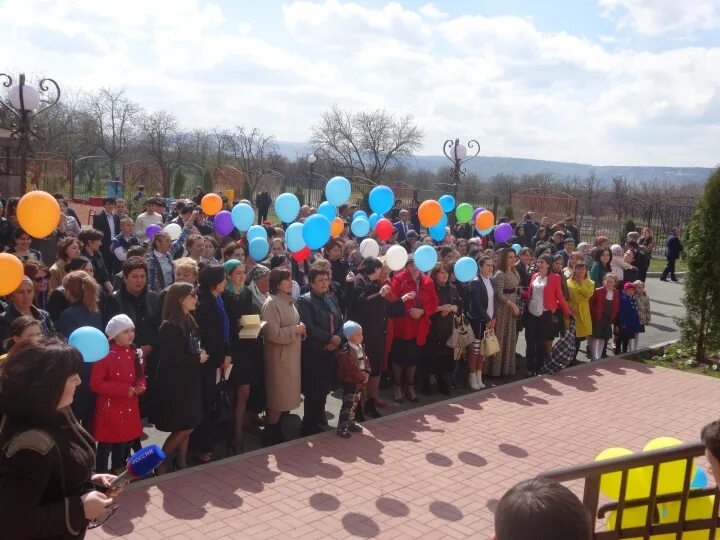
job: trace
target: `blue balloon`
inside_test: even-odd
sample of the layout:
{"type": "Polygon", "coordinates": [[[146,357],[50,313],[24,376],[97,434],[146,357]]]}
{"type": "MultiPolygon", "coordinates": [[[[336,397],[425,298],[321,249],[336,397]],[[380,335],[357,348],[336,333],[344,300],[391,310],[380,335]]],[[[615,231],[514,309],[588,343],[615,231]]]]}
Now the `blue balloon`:
{"type": "Polygon", "coordinates": [[[326,200],[335,207],[337,207],[347,202],[351,194],[351,185],[347,178],[337,176],[330,179],[327,183],[325,189],[326,200]]]}
{"type": "Polygon", "coordinates": [[[419,246],[414,253],[414,265],[422,272],[426,272],[431,270],[437,262],[437,251],[431,246],[427,245],[419,246]]]}
{"type": "Polygon", "coordinates": [[[374,229],[378,221],[383,216],[377,213],[372,213],[369,217],[369,222],[372,229],[374,229]]]}
{"type": "Polygon", "coordinates": [[[101,331],[96,328],[88,326],[84,326],[76,329],[69,337],[68,344],[76,348],[81,354],[85,363],[92,363],[100,360],[106,357],[109,353],[109,343],[107,338],[101,331]]]}
{"type": "Polygon", "coordinates": [[[469,282],[477,276],[478,266],[476,262],[473,258],[465,256],[457,260],[454,267],[454,273],[457,280],[461,282],[469,282]]]}
{"type": "Polygon", "coordinates": [[[521,251],[522,247],[520,244],[514,244],[511,246],[517,255],[521,251]]]}
{"type": "Polygon", "coordinates": [[[292,252],[296,252],[302,250],[306,245],[302,235],[303,227],[302,223],[297,222],[289,225],[285,234],[285,238],[288,249],[292,252]]]}
{"type": "Polygon", "coordinates": [[[297,197],[291,193],[283,193],[277,197],[274,204],[275,214],[285,223],[292,223],[298,216],[300,208],[300,203],[297,197]]]}
{"type": "Polygon", "coordinates": [[[351,224],[351,231],[355,237],[363,237],[367,236],[370,230],[370,224],[368,220],[364,218],[360,217],[353,220],[351,224]]]}
{"type": "Polygon", "coordinates": [[[361,217],[365,219],[368,219],[367,213],[365,211],[361,210],[358,210],[353,214],[352,219],[353,220],[354,220],[359,217],[361,217]]]}
{"type": "Polygon", "coordinates": [[[369,195],[369,204],[372,211],[381,215],[387,213],[392,207],[394,203],[394,194],[391,188],[387,186],[376,186],[371,191],[369,195]]]}
{"type": "Polygon", "coordinates": [[[247,239],[249,244],[253,239],[258,238],[264,238],[266,241],[268,237],[265,228],[259,225],[252,225],[247,232],[247,239]]]}
{"type": "Polygon", "coordinates": [[[428,229],[428,233],[433,240],[440,242],[445,238],[447,233],[444,225],[438,224],[428,229]]]}
{"type": "Polygon", "coordinates": [[[489,227],[489,228],[482,230],[478,230],[478,232],[480,235],[481,236],[485,236],[491,233],[494,227],[489,227]]]}
{"type": "Polygon", "coordinates": [[[332,223],[337,215],[337,210],[330,202],[326,201],[322,203],[318,208],[317,213],[324,216],[332,223]]]}
{"type": "Polygon", "coordinates": [[[442,196],[438,199],[442,209],[445,213],[451,212],[455,208],[456,202],[452,195],[447,194],[442,196]]]}
{"type": "Polygon", "coordinates": [[[269,251],[269,244],[266,238],[260,237],[256,237],[249,241],[249,253],[252,258],[256,261],[260,261],[264,259],[267,255],[269,251]]]}
{"type": "Polygon", "coordinates": [[[441,224],[443,228],[447,226],[448,224],[448,219],[447,215],[443,213],[440,220],[435,226],[440,226],[441,224]]]}
{"type": "Polygon", "coordinates": [[[251,206],[245,203],[240,203],[235,205],[231,213],[232,222],[237,229],[242,232],[247,231],[252,225],[255,219],[254,211],[251,206]]]}
{"type": "Polygon", "coordinates": [[[696,470],[695,475],[690,485],[690,488],[695,489],[702,489],[708,486],[708,478],[706,472],[700,467],[696,465],[696,470]]]}
{"type": "Polygon", "coordinates": [[[330,239],[331,227],[330,221],[323,215],[319,214],[315,214],[307,218],[304,224],[302,233],[306,246],[313,250],[320,249],[330,239]]]}

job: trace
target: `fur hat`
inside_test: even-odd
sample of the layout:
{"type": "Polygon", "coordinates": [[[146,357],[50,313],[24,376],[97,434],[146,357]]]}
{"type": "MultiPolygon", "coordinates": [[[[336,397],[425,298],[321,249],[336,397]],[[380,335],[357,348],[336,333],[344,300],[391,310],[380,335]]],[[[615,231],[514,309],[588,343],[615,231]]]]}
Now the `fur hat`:
{"type": "Polygon", "coordinates": [[[132,320],[125,314],[119,314],[110,319],[105,329],[105,333],[110,340],[114,339],[121,333],[130,328],[134,329],[135,326],[132,320]]]}

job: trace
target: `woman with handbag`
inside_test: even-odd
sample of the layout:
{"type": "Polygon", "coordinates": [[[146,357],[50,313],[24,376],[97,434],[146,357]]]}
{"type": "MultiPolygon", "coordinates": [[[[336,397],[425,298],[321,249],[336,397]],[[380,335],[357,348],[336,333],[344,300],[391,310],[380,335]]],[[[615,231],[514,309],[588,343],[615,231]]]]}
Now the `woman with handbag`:
{"type": "Polygon", "coordinates": [[[496,323],[494,330],[501,347],[501,351],[490,359],[488,373],[492,377],[514,375],[516,371],[517,319],[520,315],[520,310],[518,306],[518,288],[520,284],[520,278],[515,263],[517,258],[516,254],[512,248],[503,248],[500,253],[499,267],[494,276],[494,291],[498,301],[496,323]]]}
{"type": "Polygon", "coordinates": [[[493,336],[490,342],[497,343],[492,332],[496,323],[497,300],[495,295],[491,277],[494,270],[493,260],[488,256],[483,256],[478,260],[479,276],[473,279],[470,284],[470,300],[467,315],[470,320],[475,337],[474,341],[466,350],[466,356],[468,367],[468,385],[473,390],[479,390],[485,388],[482,378],[483,366],[486,358],[485,341],[485,333],[489,332],[493,336]]]}
{"type": "Polygon", "coordinates": [[[528,352],[527,357],[528,371],[530,375],[537,375],[549,354],[554,340],[558,335],[562,326],[560,318],[562,315],[559,311],[570,317],[572,313],[562,292],[561,277],[557,274],[551,271],[553,260],[551,256],[544,254],[539,257],[536,262],[537,272],[532,275],[530,282],[528,307],[526,319],[526,339],[528,352]]]}
{"type": "Polygon", "coordinates": [[[447,346],[447,342],[453,331],[454,315],[462,312],[462,302],[455,286],[449,280],[449,267],[444,263],[440,262],[435,265],[430,274],[438,297],[438,305],[431,317],[431,323],[426,342],[421,351],[421,359],[423,366],[423,390],[426,395],[432,395],[432,378],[434,377],[439,391],[443,394],[449,395],[450,391],[445,374],[453,369],[453,356],[454,350],[447,346]]]}

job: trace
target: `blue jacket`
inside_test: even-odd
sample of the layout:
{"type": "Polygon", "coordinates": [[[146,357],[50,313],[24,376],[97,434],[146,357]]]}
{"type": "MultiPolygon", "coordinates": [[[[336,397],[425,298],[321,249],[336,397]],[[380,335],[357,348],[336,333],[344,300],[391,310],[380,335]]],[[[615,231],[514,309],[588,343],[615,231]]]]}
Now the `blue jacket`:
{"type": "Polygon", "coordinates": [[[684,249],[681,243],[679,238],[672,233],[668,235],[666,243],[666,251],[665,253],[667,258],[678,258],[683,250],[684,249]]]}
{"type": "Polygon", "coordinates": [[[630,335],[643,331],[644,329],[640,322],[635,298],[627,295],[624,292],[620,294],[620,306],[616,321],[621,334],[630,335]]]}
{"type": "MultiPolygon", "coordinates": [[[[172,283],[166,283],[162,271],[160,263],[152,248],[150,248],[147,256],[148,272],[148,289],[158,293],[174,282],[174,278],[172,283]]],[[[191,230],[191,227],[185,226],[180,235],[173,243],[169,252],[165,255],[168,259],[174,271],[174,264],[173,259],[177,253],[181,253],[184,248],[185,241],[191,230]]]]}

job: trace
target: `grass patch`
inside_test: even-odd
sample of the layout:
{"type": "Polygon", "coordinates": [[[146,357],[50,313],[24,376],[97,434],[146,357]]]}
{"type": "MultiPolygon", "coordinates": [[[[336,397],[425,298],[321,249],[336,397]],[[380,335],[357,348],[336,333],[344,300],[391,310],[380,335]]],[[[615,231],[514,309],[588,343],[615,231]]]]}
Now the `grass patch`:
{"type": "Polygon", "coordinates": [[[694,361],[694,351],[686,346],[684,349],[680,342],[666,346],[654,348],[635,354],[626,356],[625,358],[634,361],[645,364],[669,368],[691,373],[708,376],[716,378],[720,378],[720,351],[714,351],[708,354],[705,362],[699,364],[694,361]]]}
{"type": "MultiPolygon", "coordinates": [[[[666,265],[666,259],[662,258],[654,257],[651,260],[648,271],[651,272],[662,272],[666,265]]],[[[684,259],[678,259],[676,262],[676,272],[683,272],[687,271],[687,267],[686,263],[684,259]]]]}

